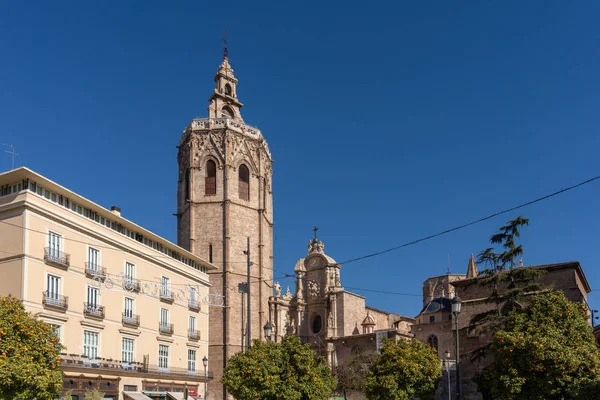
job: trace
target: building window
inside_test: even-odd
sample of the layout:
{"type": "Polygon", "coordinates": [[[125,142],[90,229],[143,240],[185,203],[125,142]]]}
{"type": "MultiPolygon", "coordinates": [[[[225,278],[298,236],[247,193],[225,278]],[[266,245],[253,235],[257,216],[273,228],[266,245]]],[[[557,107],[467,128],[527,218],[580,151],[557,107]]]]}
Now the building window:
{"type": "Polygon", "coordinates": [[[58,234],[53,232],[49,232],[48,235],[48,249],[50,257],[57,258],[57,259],[61,257],[62,247],[62,239],[61,235],[58,234]]]}
{"type": "Polygon", "coordinates": [[[127,298],[127,296],[124,300],[124,316],[127,318],[133,318],[134,312],[134,299],[132,298],[127,298]]]}
{"type": "Polygon", "coordinates": [[[96,359],[98,356],[98,349],[99,337],[98,333],[89,331],[84,331],[84,356],[91,359],[96,359]]]}
{"type": "Polygon", "coordinates": [[[99,303],[98,299],[99,295],[99,291],[97,287],[88,286],[87,293],[87,300],[86,309],[89,311],[93,312],[98,310],[99,303]]]}
{"type": "Polygon", "coordinates": [[[168,326],[169,318],[169,310],[164,308],[161,308],[160,317],[160,325],[165,327],[168,326]]]}
{"type": "Polygon", "coordinates": [[[126,338],[122,338],[122,361],[128,363],[132,363],[135,361],[134,356],[134,339],[126,338]]]}
{"type": "Polygon", "coordinates": [[[232,109],[226,106],[222,108],[221,113],[221,117],[224,118],[234,118],[234,113],[232,109]]]}
{"type": "Polygon", "coordinates": [[[192,373],[196,371],[196,350],[194,350],[188,349],[188,372],[190,372],[192,373]]]}
{"type": "Polygon", "coordinates": [[[185,172],[185,189],[184,187],[185,193],[185,198],[186,200],[190,200],[190,170],[188,167],[185,172]]]}
{"type": "Polygon", "coordinates": [[[209,262],[212,263],[213,261],[213,248],[212,244],[209,244],[209,262]]]}
{"type": "Polygon", "coordinates": [[[170,279],[166,277],[163,276],[161,279],[161,297],[165,297],[166,298],[170,297],[170,279]]]}
{"type": "Polygon", "coordinates": [[[55,324],[49,324],[49,325],[51,329],[54,334],[59,340],[60,342],[61,336],[61,325],[55,324]]]}
{"type": "Polygon", "coordinates": [[[238,171],[239,175],[238,186],[239,184],[239,198],[243,200],[249,200],[249,190],[250,176],[248,167],[243,164],[241,164],[238,171]]]}
{"type": "Polygon", "coordinates": [[[437,336],[433,335],[432,335],[428,338],[428,342],[429,346],[433,348],[437,351],[438,349],[438,340],[437,336]]]}
{"type": "Polygon", "coordinates": [[[322,320],[321,316],[317,314],[313,319],[312,328],[313,333],[317,334],[321,332],[322,326],[322,320]]]}
{"type": "Polygon", "coordinates": [[[168,371],[169,346],[165,345],[161,345],[163,344],[159,345],[159,371],[168,371]]]}
{"type": "Polygon", "coordinates": [[[89,269],[93,271],[98,271],[99,267],[99,251],[95,249],[90,247],[88,250],[88,261],[89,269]]]}
{"type": "Polygon", "coordinates": [[[52,275],[47,275],[47,301],[54,301],[58,303],[60,299],[60,277],[52,275]]]}
{"type": "Polygon", "coordinates": [[[433,315],[429,317],[429,321],[430,323],[434,323],[435,321],[435,316],[433,315]]]}
{"type": "Polygon", "coordinates": [[[190,316],[189,319],[189,332],[191,333],[196,331],[196,317],[192,316],[190,316]]]}
{"type": "Polygon", "coordinates": [[[127,287],[133,287],[133,285],[135,277],[135,268],[134,264],[127,262],[125,264],[125,278],[127,287]]]}
{"type": "Polygon", "coordinates": [[[205,195],[216,195],[216,163],[212,160],[208,160],[206,164],[205,190],[205,195]]]}
{"type": "Polygon", "coordinates": [[[230,85],[228,84],[226,84],[225,87],[225,94],[227,95],[231,95],[232,93],[232,89],[230,85]]]}
{"type": "Polygon", "coordinates": [[[137,392],[138,390],[138,386],[136,385],[124,385],[123,387],[123,391],[126,392],[137,392]]]}

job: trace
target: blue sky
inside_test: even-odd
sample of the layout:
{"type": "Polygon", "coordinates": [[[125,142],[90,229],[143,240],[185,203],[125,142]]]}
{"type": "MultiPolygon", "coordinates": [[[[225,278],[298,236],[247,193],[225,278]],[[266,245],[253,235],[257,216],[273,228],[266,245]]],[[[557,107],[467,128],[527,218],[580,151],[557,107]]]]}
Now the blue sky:
{"type": "MultiPolygon", "coordinates": [[[[238,91],[246,122],[262,129],[274,156],[275,269],[289,273],[298,258],[303,256],[316,224],[327,253],[339,262],[390,247],[458,225],[529,200],[599,174],[600,122],[600,27],[597,23],[600,4],[592,1],[573,3],[555,1],[453,2],[251,2],[133,1],[119,2],[3,2],[0,6],[0,141],[16,145],[18,165],[24,165],[105,206],[120,205],[124,216],[171,240],[176,241],[176,147],[181,131],[193,117],[204,116],[222,52],[222,32],[227,24],[231,63],[240,81],[238,91]]],[[[504,222],[521,214],[532,221],[522,234],[526,265],[580,260],[592,287],[600,290],[598,243],[600,232],[598,201],[600,185],[600,180],[552,199],[457,232],[377,257],[342,266],[343,286],[421,295],[423,281],[429,276],[445,273],[450,259],[451,272],[465,272],[469,255],[489,246],[487,240],[504,222]]],[[[366,296],[370,306],[415,316],[421,308],[421,297],[378,294],[351,289],[366,296]]],[[[0,155],[0,169],[10,170],[10,155],[0,155]]],[[[600,296],[591,292],[591,305],[600,308],[600,296]]]]}

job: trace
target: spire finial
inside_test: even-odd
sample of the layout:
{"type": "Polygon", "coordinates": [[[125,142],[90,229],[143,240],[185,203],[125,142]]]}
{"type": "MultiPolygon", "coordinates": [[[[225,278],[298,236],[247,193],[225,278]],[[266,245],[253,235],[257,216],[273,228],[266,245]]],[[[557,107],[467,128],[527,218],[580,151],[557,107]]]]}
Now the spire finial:
{"type": "Polygon", "coordinates": [[[315,242],[317,239],[317,232],[319,228],[317,227],[314,227],[313,229],[315,242]]]}
{"type": "Polygon", "coordinates": [[[524,264],[523,265],[523,260],[522,256],[520,257],[519,266],[521,268],[523,268],[524,264]]]}
{"type": "Polygon", "coordinates": [[[478,272],[475,259],[473,254],[471,254],[471,256],[469,260],[468,268],[466,278],[468,279],[470,278],[474,278],[478,276],[478,272]]]}
{"type": "Polygon", "coordinates": [[[227,34],[227,28],[225,24],[225,26],[223,39],[224,43],[224,48],[223,55],[224,59],[228,59],[228,53],[227,34]]]}
{"type": "Polygon", "coordinates": [[[447,275],[451,274],[450,273],[450,256],[448,252],[448,262],[447,271],[447,275]]]}

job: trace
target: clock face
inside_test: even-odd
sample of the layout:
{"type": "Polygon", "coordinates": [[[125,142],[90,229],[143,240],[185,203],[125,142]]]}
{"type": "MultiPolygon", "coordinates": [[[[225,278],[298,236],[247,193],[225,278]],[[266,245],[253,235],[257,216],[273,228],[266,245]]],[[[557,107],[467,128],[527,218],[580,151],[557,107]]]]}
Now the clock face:
{"type": "Polygon", "coordinates": [[[316,266],[318,262],[317,258],[315,257],[313,258],[309,261],[309,265],[312,267],[316,266]]]}

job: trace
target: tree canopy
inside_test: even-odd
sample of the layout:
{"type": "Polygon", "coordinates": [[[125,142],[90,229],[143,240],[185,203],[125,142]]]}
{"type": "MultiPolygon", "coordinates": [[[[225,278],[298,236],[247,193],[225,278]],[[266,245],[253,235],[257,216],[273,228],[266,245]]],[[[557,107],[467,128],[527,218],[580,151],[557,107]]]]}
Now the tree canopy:
{"type": "Polygon", "coordinates": [[[386,340],[379,356],[372,364],[368,375],[365,381],[365,392],[370,400],[407,400],[417,397],[422,400],[433,399],[434,393],[442,373],[440,361],[434,349],[424,344],[415,339],[410,340],[401,340],[396,343],[386,340]]]}
{"type": "Polygon", "coordinates": [[[62,389],[62,373],[59,368],[60,360],[59,356],[62,346],[49,325],[36,319],[26,312],[21,302],[13,297],[9,296],[0,299],[0,399],[21,400],[27,400],[35,398],[39,400],[46,400],[55,399],[62,389]]]}
{"type": "Polygon", "coordinates": [[[370,366],[377,356],[374,352],[366,353],[361,352],[353,355],[348,358],[345,363],[338,365],[335,371],[335,375],[337,379],[337,390],[346,396],[347,393],[355,391],[360,392],[364,391],[364,386],[366,377],[369,371],[370,366]]]}
{"type": "Polygon", "coordinates": [[[580,391],[600,373],[600,353],[593,336],[592,330],[587,321],[587,310],[583,304],[570,302],[562,292],[555,291],[533,296],[528,299],[530,303],[527,308],[513,310],[507,317],[504,328],[496,333],[491,349],[496,360],[476,378],[480,392],[485,393],[496,399],[507,400],[550,400],[565,397],[580,391]]]}
{"type": "Polygon", "coordinates": [[[327,365],[316,354],[308,344],[302,344],[297,336],[288,336],[283,339],[282,343],[254,341],[253,346],[243,352],[238,353],[229,359],[223,375],[222,382],[233,396],[239,400],[327,400],[336,387],[336,381],[327,365]]]}

